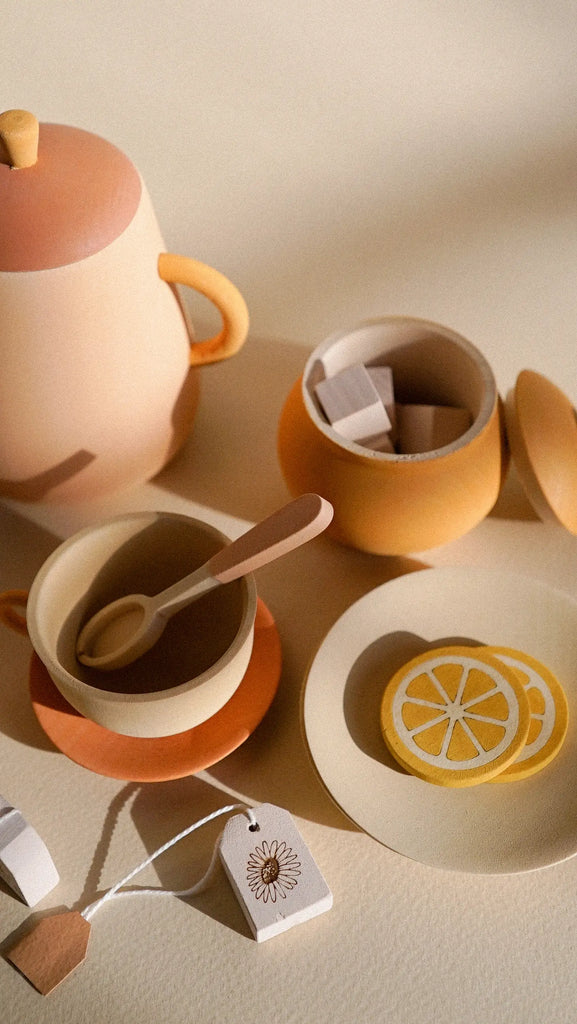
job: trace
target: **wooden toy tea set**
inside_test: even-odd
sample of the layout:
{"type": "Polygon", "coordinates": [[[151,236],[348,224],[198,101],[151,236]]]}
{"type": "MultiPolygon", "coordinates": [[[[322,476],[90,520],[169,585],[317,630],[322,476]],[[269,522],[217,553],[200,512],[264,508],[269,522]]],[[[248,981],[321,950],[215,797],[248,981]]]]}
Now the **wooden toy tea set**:
{"type": "MultiPolygon", "coordinates": [[[[151,782],[194,774],[227,755],[247,738],[270,707],[280,676],[281,648],[274,621],[257,594],[253,570],[325,531],[338,542],[377,555],[412,554],[451,541],[477,525],[494,508],[511,457],[537,514],[577,534],[577,421],[571,402],[543,376],[524,369],[503,403],[486,359],[469,341],[442,325],[409,317],[387,317],[331,336],[311,353],[280,414],[277,455],[293,501],[233,543],[206,523],[173,513],[136,513],[95,524],[63,542],[40,569],[30,591],[0,595],[0,619],[31,639],[30,691],[37,719],[58,748],[86,768],[116,778],[151,782]]],[[[41,123],[24,110],[0,114],[0,496],[49,503],[81,501],[151,478],[170,459],[191,431],[197,402],[199,366],[234,356],[246,339],[249,321],[243,297],[221,273],[195,260],[167,253],[144,182],[128,158],[107,141],[77,128],[41,123]],[[188,285],[206,296],[221,310],[223,329],[213,338],[196,342],[175,286],[188,285]]],[[[428,569],[379,587],[352,606],[330,631],[313,661],[303,692],[302,723],[311,757],[330,794],[349,817],[381,843],[426,863],[469,871],[525,870],[575,853],[577,837],[553,828],[540,850],[503,851],[500,837],[507,826],[523,836],[536,827],[547,786],[577,760],[577,745],[568,708],[577,696],[577,655],[558,639],[577,630],[577,610],[567,597],[535,583],[498,574],[428,569]],[[529,777],[540,790],[537,804],[523,785],[529,777]]],[[[10,821],[0,806],[0,846],[16,879],[10,821]]],[[[23,823],[22,858],[40,856],[34,831],[23,823]]],[[[306,859],[286,861],[287,892],[306,859]]],[[[327,909],[331,902],[323,880],[312,904],[327,909]]],[[[45,861],[47,886],[58,877],[45,861]]]]}

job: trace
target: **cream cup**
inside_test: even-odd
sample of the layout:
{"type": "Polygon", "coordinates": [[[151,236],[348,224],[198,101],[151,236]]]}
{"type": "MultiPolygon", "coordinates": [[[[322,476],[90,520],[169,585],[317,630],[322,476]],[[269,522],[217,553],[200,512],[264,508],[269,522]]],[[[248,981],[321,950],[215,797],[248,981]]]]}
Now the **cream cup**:
{"type": "Polygon", "coordinates": [[[31,643],[61,694],[80,714],[114,732],[135,737],[155,737],[172,735],[195,727],[221,710],[241,683],[251,658],[257,601],[255,578],[250,574],[202,597],[170,620],[162,637],[148,653],[131,665],[106,674],[79,664],[75,651],[77,635],[83,623],[103,605],[123,595],[136,592],[154,594],[197,568],[229,540],[208,523],[170,512],[141,512],[116,517],[80,531],[60,545],[43,565],[32,583],[27,605],[26,622],[31,643]]]}

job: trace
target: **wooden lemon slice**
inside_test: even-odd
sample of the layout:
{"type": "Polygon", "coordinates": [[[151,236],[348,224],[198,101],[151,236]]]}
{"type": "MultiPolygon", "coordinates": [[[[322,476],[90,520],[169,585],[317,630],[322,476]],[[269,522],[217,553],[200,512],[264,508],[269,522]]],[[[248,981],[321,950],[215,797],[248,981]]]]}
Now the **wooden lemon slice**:
{"type": "Polygon", "coordinates": [[[381,705],[381,728],[386,745],[399,764],[412,774],[424,780],[441,786],[462,787],[482,783],[499,774],[519,755],[525,744],[531,722],[529,703],[524,687],[515,671],[480,647],[449,646],[431,650],[413,659],[396,672],[385,688],[381,705]]]}
{"type": "Polygon", "coordinates": [[[529,703],[531,721],[525,746],[512,764],[507,767],[490,781],[497,782],[514,781],[525,778],[539,771],[551,762],[562,746],[568,727],[568,704],[561,684],[547,667],[526,653],[506,647],[490,646],[482,649],[513,669],[524,687],[529,703]]]}

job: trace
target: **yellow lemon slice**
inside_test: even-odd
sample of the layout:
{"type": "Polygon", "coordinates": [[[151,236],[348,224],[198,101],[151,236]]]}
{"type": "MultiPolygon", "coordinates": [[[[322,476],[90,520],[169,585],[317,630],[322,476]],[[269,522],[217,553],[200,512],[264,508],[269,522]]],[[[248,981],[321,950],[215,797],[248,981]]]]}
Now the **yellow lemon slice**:
{"type": "Polygon", "coordinates": [[[568,727],[568,705],[562,686],[552,672],[540,662],[526,653],[505,647],[490,646],[482,649],[512,668],[517,674],[525,689],[529,703],[531,721],[525,745],[516,760],[490,781],[497,782],[514,781],[525,778],[539,771],[551,762],[562,746],[568,727]]]}
{"type": "Polygon", "coordinates": [[[396,672],[385,688],[381,705],[381,728],[385,742],[392,755],[406,770],[422,779],[442,786],[461,787],[482,783],[504,770],[523,750],[530,726],[530,708],[525,689],[514,670],[481,648],[450,646],[428,651],[413,659],[396,672]]]}

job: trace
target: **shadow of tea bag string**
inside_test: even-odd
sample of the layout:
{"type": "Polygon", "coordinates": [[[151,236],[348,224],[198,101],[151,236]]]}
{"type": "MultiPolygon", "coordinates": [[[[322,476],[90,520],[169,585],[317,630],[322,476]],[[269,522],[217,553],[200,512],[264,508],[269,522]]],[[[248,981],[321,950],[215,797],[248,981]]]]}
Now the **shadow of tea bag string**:
{"type": "Polygon", "coordinates": [[[8,958],[42,995],[48,995],[77,967],[86,959],[92,919],[104,904],[119,897],[173,896],[186,897],[198,894],[211,880],[219,856],[256,940],[261,941],[329,909],[332,905],[332,895],[288,812],[269,803],[253,809],[238,803],[222,807],[191,825],[166,842],[100,897],[81,911],[67,911],[44,918],[8,952],[8,958]],[[222,836],[217,840],[208,869],[200,880],[186,890],[172,890],[157,888],[125,889],[126,885],[142,870],[179,841],[210,822],[234,811],[242,811],[229,820],[222,836]]]}

